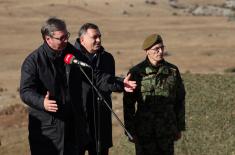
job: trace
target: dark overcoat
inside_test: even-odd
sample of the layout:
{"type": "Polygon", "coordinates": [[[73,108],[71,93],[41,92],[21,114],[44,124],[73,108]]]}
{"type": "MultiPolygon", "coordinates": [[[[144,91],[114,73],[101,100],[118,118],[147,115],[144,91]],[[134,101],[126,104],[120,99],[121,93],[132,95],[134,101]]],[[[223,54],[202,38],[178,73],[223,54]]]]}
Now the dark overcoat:
{"type": "MultiPolygon", "coordinates": [[[[104,103],[100,103],[100,112],[97,111],[98,107],[97,95],[96,93],[88,81],[83,77],[82,88],[82,100],[83,104],[84,114],[86,118],[86,136],[84,134],[83,137],[87,137],[88,143],[92,143],[95,148],[95,134],[99,135],[98,130],[100,130],[100,139],[101,149],[108,148],[112,146],[112,123],[111,112],[104,103]],[[98,125],[98,112],[100,115],[100,125],[98,125]]],[[[99,50],[93,58],[91,58],[85,49],[80,43],[78,38],[75,44],[75,46],[83,56],[81,57],[86,57],[86,63],[92,66],[95,75],[92,75],[91,70],[87,69],[86,68],[86,72],[92,81],[92,77],[93,77],[93,81],[95,85],[99,90],[104,98],[108,103],[108,104],[112,109],[111,95],[112,91],[123,91],[123,86],[122,79],[112,78],[109,77],[115,77],[115,62],[113,56],[102,48],[99,50]],[[115,82],[113,81],[118,80],[115,82]]]]}
{"type": "Polygon", "coordinates": [[[69,100],[68,87],[66,78],[64,60],[63,62],[64,56],[68,53],[73,53],[77,50],[72,45],[68,43],[67,47],[60,53],[58,52],[54,52],[45,42],[37,49],[28,56],[24,61],[22,65],[21,71],[20,92],[20,96],[24,103],[28,105],[29,115],[29,122],[28,126],[29,134],[29,141],[31,153],[33,155],[50,155],[60,155],[64,154],[64,144],[65,139],[69,139],[69,134],[74,133],[68,130],[74,127],[69,127],[68,123],[73,116],[73,113],[70,111],[73,109],[69,100]],[[58,106],[58,111],[54,113],[46,111],[43,104],[45,96],[48,90],[50,94],[50,99],[55,100],[58,106]]]}

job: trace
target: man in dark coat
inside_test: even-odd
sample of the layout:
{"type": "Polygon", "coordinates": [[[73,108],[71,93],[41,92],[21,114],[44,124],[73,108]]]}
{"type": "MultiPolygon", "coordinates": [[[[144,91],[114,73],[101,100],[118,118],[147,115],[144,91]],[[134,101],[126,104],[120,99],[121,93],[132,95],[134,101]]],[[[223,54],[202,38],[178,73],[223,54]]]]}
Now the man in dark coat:
{"type": "Polygon", "coordinates": [[[32,155],[61,155],[65,154],[64,140],[67,138],[65,132],[66,124],[66,120],[72,117],[69,109],[71,109],[69,102],[65,70],[63,59],[67,53],[78,51],[68,41],[70,35],[63,20],[56,18],[49,18],[41,28],[41,32],[44,42],[41,46],[29,55],[24,61],[22,65],[21,72],[20,91],[20,95],[24,103],[26,103],[29,107],[29,125],[28,123],[30,151],[32,155]]]}
{"type": "MultiPolygon", "coordinates": [[[[79,139],[84,132],[83,127],[79,128],[78,129],[77,122],[84,124],[86,118],[82,117],[77,117],[77,114],[83,114],[82,101],[83,99],[81,91],[84,88],[82,80],[83,77],[78,66],[74,65],[64,65],[64,57],[69,53],[76,56],[79,60],[84,61],[87,59],[72,45],[68,41],[70,35],[63,20],[56,18],[49,18],[41,28],[41,32],[44,42],[41,46],[29,55],[23,62],[21,70],[20,95],[23,102],[29,106],[29,125],[28,123],[30,151],[32,155],[71,155],[76,153],[78,142],[85,143],[84,139],[79,139]]],[[[126,86],[126,90],[130,91],[133,89],[132,84],[127,78],[123,81],[118,81],[110,74],[106,74],[96,71],[94,80],[97,80],[97,86],[101,89],[106,90],[119,90],[126,86]]]]}
{"type": "MultiPolygon", "coordinates": [[[[84,155],[87,149],[90,155],[97,155],[97,146],[96,144],[99,140],[100,148],[100,155],[108,155],[109,148],[112,147],[112,124],[111,111],[107,108],[105,104],[101,103],[97,103],[97,95],[90,84],[84,79],[84,88],[82,91],[84,113],[86,117],[86,133],[87,141],[79,150],[80,154],[84,155]],[[100,115],[100,119],[98,120],[99,115],[100,115]],[[99,111],[96,109],[100,109],[99,111]]],[[[109,74],[115,77],[115,62],[113,56],[104,49],[101,45],[101,34],[99,29],[97,25],[90,23],[85,23],[80,29],[78,34],[79,36],[75,42],[75,46],[81,53],[83,55],[87,58],[86,62],[87,62],[92,66],[93,70],[98,71],[109,74]]],[[[112,106],[111,95],[112,91],[122,91],[122,89],[104,89],[99,89],[104,98],[108,103],[111,108],[112,106]]],[[[90,72],[88,70],[89,77],[92,77],[90,72]]],[[[108,87],[105,84],[104,87],[108,87]]],[[[97,83],[94,84],[97,86],[97,83]]]]}
{"type": "Polygon", "coordinates": [[[146,54],[146,59],[141,62],[130,69],[131,78],[136,81],[138,86],[133,93],[124,93],[123,101],[124,113],[124,121],[126,129],[130,132],[134,139],[130,139],[130,141],[135,143],[136,155],[174,155],[174,141],[175,141],[181,138],[181,132],[185,130],[185,88],[178,69],[176,66],[164,60],[164,45],[161,36],[157,34],[152,34],[145,39],[142,47],[146,54]]]}

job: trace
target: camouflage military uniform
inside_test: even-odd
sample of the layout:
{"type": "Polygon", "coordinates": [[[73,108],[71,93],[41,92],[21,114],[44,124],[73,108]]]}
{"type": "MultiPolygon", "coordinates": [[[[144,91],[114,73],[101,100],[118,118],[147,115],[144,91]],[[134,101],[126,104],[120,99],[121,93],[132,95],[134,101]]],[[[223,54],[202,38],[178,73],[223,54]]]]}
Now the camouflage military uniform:
{"type": "Polygon", "coordinates": [[[143,62],[133,67],[130,71],[133,80],[136,80],[138,86],[134,93],[124,93],[123,101],[124,111],[124,120],[125,126],[130,133],[136,138],[135,142],[136,150],[136,155],[174,155],[174,140],[176,133],[185,130],[185,91],[180,74],[177,67],[169,63],[164,60],[162,60],[158,66],[152,66],[147,57],[143,62]]]}

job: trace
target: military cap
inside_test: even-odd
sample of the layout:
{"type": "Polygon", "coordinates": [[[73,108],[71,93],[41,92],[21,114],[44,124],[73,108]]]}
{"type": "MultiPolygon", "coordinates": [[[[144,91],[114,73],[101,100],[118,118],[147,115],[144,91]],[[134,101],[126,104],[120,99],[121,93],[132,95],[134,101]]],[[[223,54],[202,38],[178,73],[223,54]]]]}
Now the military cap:
{"type": "Polygon", "coordinates": [[[160,43],[162,43],[163,42],[162,37],[158,34],[153,34],[149,36],[144,40],[142,47],[143,50],[146,50],[150,48],[154,45],[160,43]]]}

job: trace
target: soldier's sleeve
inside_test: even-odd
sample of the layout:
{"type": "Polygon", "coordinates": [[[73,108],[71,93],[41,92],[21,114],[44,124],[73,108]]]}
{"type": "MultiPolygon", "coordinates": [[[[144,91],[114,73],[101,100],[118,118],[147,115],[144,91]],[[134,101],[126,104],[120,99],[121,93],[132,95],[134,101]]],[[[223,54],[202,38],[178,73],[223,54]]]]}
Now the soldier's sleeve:
{"type": "MultiPolygon", "coordinates": [[[[136,89],[135,91],[131,93],[129,92],[124,92],[123,99],[123,107],[124,113],[123,111],[124,117],[124,123],[125,127],[132,136],[135,135],[134,126],[134,119],[136,108],[135,110],[136,98],[137,100],[136,93],[136,89]]],[[[131,78],[129,79],[134,80],[136,80],[132,77],[134,76],[132,72],[131,74],[131,78]]]]}
{"type": "Polygon", "coordinates": [[[177,126],[179,131],[184,131],[185,129],[185,96],[186,94],[184,85],[180,74],[178,70],[177,71],[177,75],[176,75],[177,77],[176,100],[175,108],[174,108],[176,115],[177,122],[177,126]]]}

